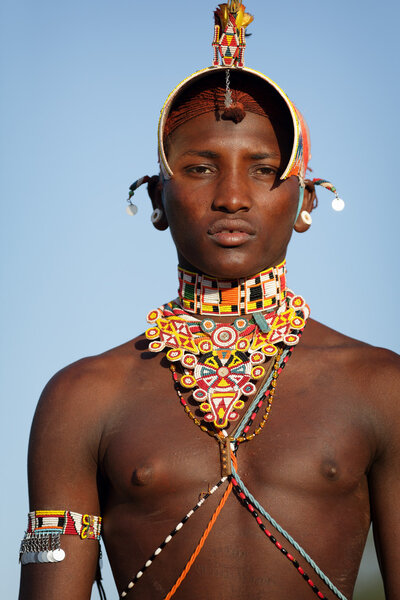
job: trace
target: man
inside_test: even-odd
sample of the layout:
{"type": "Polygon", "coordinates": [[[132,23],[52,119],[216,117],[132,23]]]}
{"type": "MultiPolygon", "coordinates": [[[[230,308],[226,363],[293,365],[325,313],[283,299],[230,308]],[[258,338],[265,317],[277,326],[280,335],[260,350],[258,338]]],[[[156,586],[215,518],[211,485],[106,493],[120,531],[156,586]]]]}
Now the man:
{"type": "Polygon", "coordinates": [[[148,334],[96,357],[87,358],[64,369],[49,382],[39,403],[32,429],[29,462],[31,518],[22,556],[21,599],[89,599],[99,552],[96,539],[100,522],[88,516],[101,515],[104,540],[120,596],[147,599],[272,598],[351,597],[371,517],[388,599],[400,597],[400,577],[393,549],[399,541],[400,517],[395,509],[399,490],[400,418],[395,396],[400,382],[398,358],[392,353],[352,340],[308,318],[308,305],[285,285],[284,259],[293,229],[307,231],[315,201],[314,185],[304,179],[309,154],[307,127],[288,99],[267,77],[242,69],[245,11],[232,3],[220,9],[214,48],[222,50],[222,29],[228,30],[233,16],[238,37],[236,63],[213,68],[192,76],[173,92],[162,112],[159,139],[161,174],[150,179],[148,189],[153,205],[153,224],[160,229],[170,228],[177,250],[180,269],[180,301],[150,312],[148,334]]]}

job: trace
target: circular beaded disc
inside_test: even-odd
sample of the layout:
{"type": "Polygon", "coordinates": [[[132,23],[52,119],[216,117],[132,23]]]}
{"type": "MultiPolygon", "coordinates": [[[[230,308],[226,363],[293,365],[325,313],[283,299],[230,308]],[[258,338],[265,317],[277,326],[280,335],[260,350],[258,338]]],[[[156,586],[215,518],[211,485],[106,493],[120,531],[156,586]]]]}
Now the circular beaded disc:
{"type": "Polygon", "coordinates": [[[201,321],[200,326],[204,333],[211,333],[215,328],[216,327],[216,323],[211,319],[208,318],[201,321]]]}
{"type": "Polygon", "coordinates": [[[193,393],[193,398],[197,401],[203,401],[206,399],[207,395],[206,391],[201,389],[196,389],[193,393]]]}
{"type": "Polygon", "coordinates": [[[238,337],[237,333],[233,327],[221,325],[216,327],[216,328],[211,335],[211,339],[214,345],[224,348],[230,347],[236,344],[238,337]]]}
{"type": "Polygon", "coordinates": [[[250,345],[250,341],[248,339],[244,338],[241,339],[240,338],[236,344],[236,349],[244,352],[247,351],[250,345]]]}
{"type": "Polygon", "coordinates": [[[207,402],[203,402],[203,403],[199,405],[201,406],[198,408],[204,412],[208,412],[210,410],[210,406],[207,402]]]}
{"type": "Polygon", "coordinates": [[[288,345],[293,345],[297,344],[299,340],[299,336],[293,334],[289,334],[284,337],[284,342],[288,345]]]}
{"type": "Polygon", "coordinates": [[[201,352],[204,354],[212,351],[213,347],[213,346],[210,340],[206,339],[202,339],[204,340],[199,341],[197,345],[200,352],[201,352]]]}
{"type": "Polygon", "coordinates": [[[149,350],[153,352],[160,352],[165,346],[165,342],[155,341],[154,341],[149,344],[149,350]]]}
{"type": "Polygon", "coordinates": [[[195,386],[196,384],[196,379],[191,375],[184,375],[180,380],[181,385],[186,388],[189,389],[195,386]]]}
{"type": "Polygon", "coordinates": [[[237,409],[241,409],[243,408],[245,403],[241,400],[237,400],[234,404],[234,407],[237,409]]]}
{"type": "Polygon", "coordinates": [[[147,316],[147,320],[149,323],[153,323],[154,322],[162,316],[161,311],[158,309],[154,310],[152,310],[147,316]]]}
{"type": "Polygon", "coordinates": [[[254,352],[250,355],[250,359],[251,363],[256,364],[260,364],[264,362],[265,360],[265,356],[263,352],[257,351],[255,352],[254,352]]]}
{"type": "Polygon", "coordinates": [[[181,362],[184,367],[194,369],[197,363],[197,359],[196,356],[190,353],[187,353],[189,354],[185,354],[181,359],[181,362]]]}
{"type": "Polygon", "coordinates": [[[253,394],[256,390],[256,388],[254,384],[252,383],[247,383],[246,385],[242,387],[242,391],[245,395],[249,395],[253,394]]]}
{"type": "Polygon", "coordinates": [[[268,356],[274,356],[277,352],[278,351],[277,347],[272,344],[266,344],[266,345],[262,347],[262,352],[268,356]]]}
{"type": "Polygon", "coordinates": [[[183,350],[179,348],[175,348],[169,350],[166,355],[167,359],[173,362],[177,361],[181,359],[183,355],[183,350]]]}
{"type": "Polygon", "coordinates": [[[303,307],[305,303],[303,298],[300,296],[294,296],[291,300],[290,302],[292,306],[296,309],[302,308],[303,307]]]}
{"type": "Polygon", "coordinates": [[[160,331],[158,327],[152,327],[148,329],[147,329],[145,333],[147,339],[156,339],[158,336],[159,338],[160,331]]]}
{"type": "Polygon", "coordinates": [[[254,366],[252,370],[251,375],[253,379],[259,379],[265,374],[265,370],[264,367],[260,366],[254,366]]]}
{"type": "Polygon", "coordinates": [[[244,330],[248,326],[248,322],[246,319],[242,318],[238,318],[234,321],[233,325],[236,329],[236,330],[240,332],[244,330]]]}
{"type": "Polygon", "coordinates": [[[305,321],[301,317],[295,316],[291,321],[291,326],[296,329],[302,329],[305,325],[305,321]]]}
{"type": "Polygon", "coordinates": [[[212,414],[213,413],[208,413],[204,416],[204,420],[208,422],[210,422],[214,420],[214,418],[212,414]]]}

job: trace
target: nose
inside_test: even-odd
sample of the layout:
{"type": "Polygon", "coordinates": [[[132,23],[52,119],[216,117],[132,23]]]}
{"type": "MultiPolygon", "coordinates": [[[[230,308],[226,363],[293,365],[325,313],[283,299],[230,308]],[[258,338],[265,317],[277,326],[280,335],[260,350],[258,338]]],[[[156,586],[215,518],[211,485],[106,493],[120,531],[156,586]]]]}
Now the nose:
{"type": "Polygon", "coordinates": [[[231,168],[221,175],[218,179],[214,194],[213,205],[214,210],[229,213],[234,213],[242,211],[247,212],[251,206],[250,188],[246,179],[245,174],[236,168],[231,168]]]}

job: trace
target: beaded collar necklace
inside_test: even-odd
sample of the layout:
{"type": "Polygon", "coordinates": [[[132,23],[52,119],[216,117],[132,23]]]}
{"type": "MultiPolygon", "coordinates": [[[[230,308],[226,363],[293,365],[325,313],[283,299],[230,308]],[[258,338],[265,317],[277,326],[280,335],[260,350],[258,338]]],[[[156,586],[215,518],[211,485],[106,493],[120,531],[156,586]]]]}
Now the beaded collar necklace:
{"type": "Polygon", "coordinates": [[[186,312],[198,315],[209,315],[238,316],[268,310],[276,309],[285,302],[286,278],[285,260],[280,265],[261,272],[253,277],[234,280],[221,280],[205,275],[188,271],[178,267],[179,287],[178,291],[181,305],[186,312]]]}
{"type": "Polygon", "coordinates": [[[300,560],[288,552],[264,524],[261,515],[287,540],[340,600],[346,599],[299,544],[288,534],[256,500],[248,490],[238,474],[236,453],[240,444],[251,440],[262,431],[269,417],[278,378],[299,341],[309,315],[309,308],[303,298],[286,288],[285,267],[284,263],[264,271],[251,278],[230,282],[179,269],[179,298],[149,313],[147,319],[151,326],[146,332],[150,352],[166,352],[178,398],[187,415],[200,429],[218,442],[220,452],[221,478],[189,511],[163,541],[121,592],[120,599],[125,598],[157,557],[188,520],[223,483],[229,483],[208,525],[187,564],[164,600],[170,600],[193,565],[231,491],[252,515],[269,540],[284,554],[317,596],[322,600],[326,598],[301,566],[300,560]],[[215,322],[209,315],[230,315],[234,319],[231,324],[215,322]],[[190,390],[193,401],[198,402],[198,410],[193,412],[185,394],[190,390]],[[228,434],[227,429],[235,421],[239,422],[228,434]],[[264,413],[257,421],[257,415],[262,407],[264,413]]]}

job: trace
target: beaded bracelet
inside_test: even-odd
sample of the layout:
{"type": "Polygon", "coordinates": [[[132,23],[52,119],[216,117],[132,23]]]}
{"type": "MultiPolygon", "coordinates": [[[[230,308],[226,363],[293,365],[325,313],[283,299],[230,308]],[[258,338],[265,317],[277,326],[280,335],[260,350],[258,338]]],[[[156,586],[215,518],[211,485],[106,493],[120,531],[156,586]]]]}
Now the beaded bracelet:
{"type": "Polygon", "coordinates": [[[78,513],[66,510],[39,510],[28,513],[28,527],[20,547],[19,560],[22,565],[30,563],[50,563],[63,561],[65,557],[65,551],[61,549],[61,535],[78,535],[82,539],[88,539],[99,540],[101,529],[101,517],[78,513]]]}

